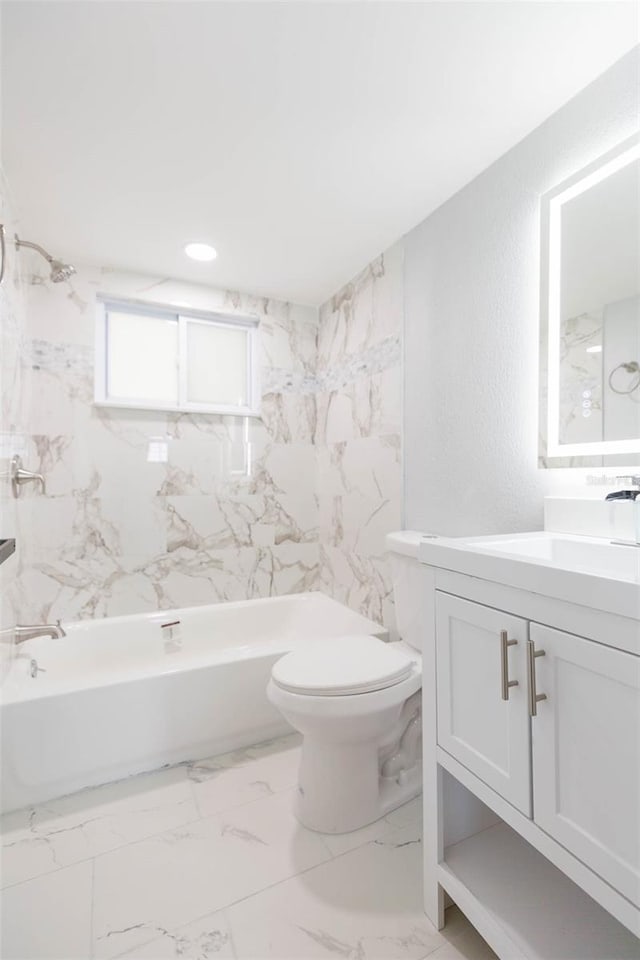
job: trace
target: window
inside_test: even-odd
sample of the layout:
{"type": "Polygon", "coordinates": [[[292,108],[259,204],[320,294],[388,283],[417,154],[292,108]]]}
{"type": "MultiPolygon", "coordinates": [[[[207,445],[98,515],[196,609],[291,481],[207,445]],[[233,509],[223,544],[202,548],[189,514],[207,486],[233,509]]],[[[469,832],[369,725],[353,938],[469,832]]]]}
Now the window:
{"type": "Polygon", "coordinates": [[[98,306],[96,349],[95,401],[99,405],[135,408],[206,412],[228,414],[259,415],[259,393],[257,377],[257,320],[199,312],[177,313],[170,308],[103,299],[98,306]]]}

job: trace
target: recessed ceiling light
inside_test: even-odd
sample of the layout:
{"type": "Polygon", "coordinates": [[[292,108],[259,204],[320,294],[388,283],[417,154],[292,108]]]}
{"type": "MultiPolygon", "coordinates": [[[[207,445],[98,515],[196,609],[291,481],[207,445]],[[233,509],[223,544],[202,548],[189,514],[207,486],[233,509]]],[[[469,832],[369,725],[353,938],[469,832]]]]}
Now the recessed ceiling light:
{"type": "Polygon", "coordinates": [[[184,245],[184,251],[186,255],[195,260],[203,262],[209,262],[216,259],[217,253],[214,247],[207,243],[201,242],[190,242],[184,245]]]}
{"type": "Polygon", "coordinates": [[[600,343],[600,345],[596,345],[586,348],[586,352],[591,353],[601,353],[603,349],[603,347],[600,343]]]}

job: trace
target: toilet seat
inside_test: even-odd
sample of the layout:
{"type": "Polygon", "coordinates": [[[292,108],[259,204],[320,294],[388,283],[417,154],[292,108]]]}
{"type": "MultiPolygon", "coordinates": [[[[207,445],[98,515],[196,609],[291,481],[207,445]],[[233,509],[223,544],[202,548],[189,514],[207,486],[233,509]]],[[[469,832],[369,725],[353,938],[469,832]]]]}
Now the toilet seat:
{"type": "Polygon", "coordinates": [[[272,681],[281,689],[293,694],[319,697],[336,697],[370,693],[394,686],[407,679],[415,668],[416,660],[394,644],[386,643],[373,636],[346,636],[319,641],[283,656],[272,668],[272,681]]]}

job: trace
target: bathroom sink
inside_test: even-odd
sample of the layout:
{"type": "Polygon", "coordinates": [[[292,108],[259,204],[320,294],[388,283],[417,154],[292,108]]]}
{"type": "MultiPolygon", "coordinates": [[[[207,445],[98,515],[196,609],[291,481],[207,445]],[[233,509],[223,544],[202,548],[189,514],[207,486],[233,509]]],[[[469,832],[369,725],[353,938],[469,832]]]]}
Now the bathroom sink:
{"type": "Polygon", "coordinates": [[[468,538],[423,538],[417,555],[423,562],[454,571],[524,589],[640,620],[640,547],[607,539],[547,532],[530,533],[468,538]]]}
{"type": "Polygon", "coordinates": [[[640,547],[588,537],[543,533],[493,538],[489,542],[467,541],[469,548],[481,552],[519,558],[578,572],[590,573],[602,577],[640,582],[640,547]]]}

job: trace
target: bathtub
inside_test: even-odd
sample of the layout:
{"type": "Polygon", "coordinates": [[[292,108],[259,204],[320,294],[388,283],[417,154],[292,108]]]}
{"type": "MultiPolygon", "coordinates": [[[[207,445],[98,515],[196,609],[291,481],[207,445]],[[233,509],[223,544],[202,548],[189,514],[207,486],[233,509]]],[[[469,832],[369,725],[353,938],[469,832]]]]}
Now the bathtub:
{"type": "Polygon", "coordinates": [[[84,788],[168,765],[218,754],[286,733],[290,728],[267,699],[265,692],[272,664],[284,653],[305,644],[345,634],[371,634],[387,639],[384,628],[318,592],[283,597],[227,603],[65,624],[66,637],[33,639],[21,644],[0,693],[2,768],[1,808],[6,811],[41,802],[84,788]],[[160,624],[180,620],[180,639],[169,640],[160,624]],[[34,660],[39,670],[32,678],[34,660]]]}

